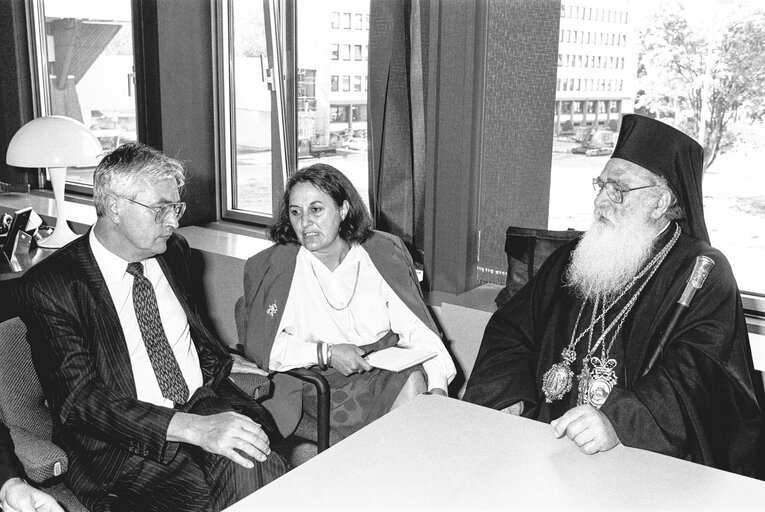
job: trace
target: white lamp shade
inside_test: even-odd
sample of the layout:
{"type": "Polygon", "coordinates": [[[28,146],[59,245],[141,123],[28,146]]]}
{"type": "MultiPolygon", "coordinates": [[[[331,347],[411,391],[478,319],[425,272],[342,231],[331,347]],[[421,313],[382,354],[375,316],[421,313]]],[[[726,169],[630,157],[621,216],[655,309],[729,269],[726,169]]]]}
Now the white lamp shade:
{"type": "Polygon", "coordinates": [[[103,151],[100,143],[93,133],[83,124],[71,118],[60,116],[45,116],[33,120],[21,127],[10,141],[6,158],[7,164],[19,167],[30,167],[34,168],[47,167],[94,166],[98,164],[99,158],[103,151]]]}

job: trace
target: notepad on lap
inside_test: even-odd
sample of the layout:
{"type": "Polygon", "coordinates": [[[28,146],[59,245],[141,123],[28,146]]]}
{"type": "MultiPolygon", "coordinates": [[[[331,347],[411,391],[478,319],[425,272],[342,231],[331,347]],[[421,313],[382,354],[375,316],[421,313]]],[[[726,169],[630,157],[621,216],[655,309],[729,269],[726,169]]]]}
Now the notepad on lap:
{"type": "Polygon", "coordinates": [[[428,360],[437,355],[434,351],[408,349],[397,347],[390,347],[370,354],[366,359],[374,367],[394,372],[399,372],[428,360]]]}

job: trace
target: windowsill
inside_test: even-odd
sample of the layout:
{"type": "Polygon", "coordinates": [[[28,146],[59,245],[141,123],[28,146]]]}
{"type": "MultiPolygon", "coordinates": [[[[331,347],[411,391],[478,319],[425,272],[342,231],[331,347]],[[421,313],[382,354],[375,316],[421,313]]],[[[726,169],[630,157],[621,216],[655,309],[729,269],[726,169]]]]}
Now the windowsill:
{"type": "MultiPolygon", "coordinates": [[[[185,226],[178,230],[188,241],[192,248],[244,260],[256,253],[269,247],[272,243],[266,239],[265,229],[255,227],[238,225],[230,222],[221,221],[207,224],[203,226],[185,226]]],[[[56,219],[55,199],[50,191],[38,190],[31,193],[12,193],[0,195],[0,212],[10,213],[31,206],[43,219],[48,225],[55,225],[56,219]]],[[[67,220],[77,234],[84,234],[97,218],[91,198],[67,193],[65,201],[67,220]]]]}
{"type": "MultiPolygon", "coordinates": [[[[178,230],[186,238],[193,249],[243,260],[271,246],[264,228],[242,225],[226,221],[219,221],[200,226],[185,226],[178,230]]],[[[436,291],[424,293],[427,305],[438,307],[445,303],[491,313],[496,310],[494,299],[502,287],[494,284],[486,284],[459,295],[436,291]]],[[[51,191],[37,190],[30,193],[9,193],[0,195],[0,212],[11,213],[19,209],[30,206],[49,224],[54,225],[56,217],[54,200],[51,191]]],[[[67,193],[65,203],[68,221],[75,231],[81,235],[96,221],[96,214],[90,198],[67,193]]],[[[765,320],[756,317],[765,315],[765,299],[761,296],[742,294],[742,299],[747,312],[747,322],[751,333],[765,335],[765,320]]]]}

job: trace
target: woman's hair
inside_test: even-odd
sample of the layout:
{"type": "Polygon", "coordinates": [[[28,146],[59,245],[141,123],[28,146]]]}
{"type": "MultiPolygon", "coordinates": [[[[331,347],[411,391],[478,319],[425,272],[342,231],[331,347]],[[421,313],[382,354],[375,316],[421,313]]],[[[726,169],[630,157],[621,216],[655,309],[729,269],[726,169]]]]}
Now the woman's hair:
{"type": "Polygon", "coordinates": [[[348,213],[341,222],[339,228],[339,236],[348,243],[363,243],[372,235],[372,223],[370,215],[358,192],[348,178],[334,167],[326,164],[315,164],[299,170],[289,178],[286,184],[282,202],[276,220],[269,228],[269,238],[276,243],[282,244],[299,242],[290,222],[289,209],[290,194],[294,186],[300,183],[309,183],[330,196],[339,209],[346,200],[349,205],[348,213]]]}
{"type": "Polygon", "coordinates": [[[179,188],[185,184],[185,170],[182,163],[145,144],[139,143],[128,143],[120,146],[105,156],[96,168],[94,174],[93,196],[94,204],[98,217],[104,216],[106,212],[106,196],[113,195],[134,199],[142,189],[168,179],[173,179],[179,188]]]}

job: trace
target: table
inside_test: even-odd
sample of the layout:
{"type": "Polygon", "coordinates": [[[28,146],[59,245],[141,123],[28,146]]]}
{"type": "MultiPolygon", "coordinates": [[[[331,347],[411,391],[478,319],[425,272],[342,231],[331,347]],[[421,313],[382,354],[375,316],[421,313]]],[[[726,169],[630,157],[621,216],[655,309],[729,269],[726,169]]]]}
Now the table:
{"type": "Polygon", "coordinates": [[[603,510],[765,510],[765,482],[642,450],[618,446],[610,451],[590,456],[584,454],[567,438],[556,440],[549,425],[436,395],[421,395],[229,508],[227,512],[290,510],[403,510],[426,511],[543,510],[578,510],[592,512],[603,510]]]}

